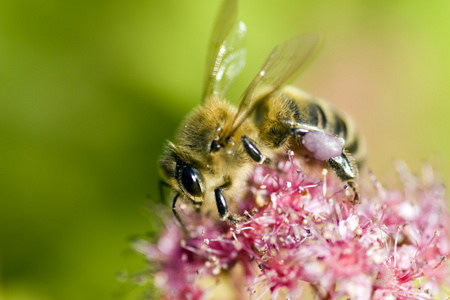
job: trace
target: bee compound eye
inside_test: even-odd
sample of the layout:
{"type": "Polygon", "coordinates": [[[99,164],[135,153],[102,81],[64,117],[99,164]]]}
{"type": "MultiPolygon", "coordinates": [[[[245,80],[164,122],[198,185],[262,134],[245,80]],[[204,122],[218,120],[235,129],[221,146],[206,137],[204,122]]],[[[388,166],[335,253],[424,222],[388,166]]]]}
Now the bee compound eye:
{"type": "Polygon", "coordinates": [[[203,192],[201,184],[202,184],[202,176],[200,172],[195,168],[191,166],[187,165],[182,167],[179,180],[180,180],[184,190],[191,195],[195,197],[197,197],[201,196],[203,192]]]}

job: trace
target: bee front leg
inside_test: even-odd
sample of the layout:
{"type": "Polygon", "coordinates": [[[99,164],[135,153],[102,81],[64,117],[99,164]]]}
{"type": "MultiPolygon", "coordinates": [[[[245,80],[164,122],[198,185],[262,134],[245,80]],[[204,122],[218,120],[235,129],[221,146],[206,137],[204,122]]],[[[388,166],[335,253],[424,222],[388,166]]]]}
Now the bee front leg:
{"type": "Polygon", "coordinates": [[[259,150],[254,144],[247,136],[243,135],[241,139],[242,142],[245,150],[250,157],[256,162],[259,164],[261,164],[269,160],[259,151],[259,150]]]}
{"type": "Polygon", "coordinates": [[[221,220],[226,220],[230,222],[235,224],[237,223],[241,223],[249,219],[245,216],[241,216],[233,214],[230,214],[228,210],[228,205],[224,195],[223,196],[222,190],[227,187],[231,185],[231,182],[228,182],[223,185],[216,188],[215,187],[214,193],[215,191],[216,204],[218,209],[219,215],[221,220]]]}

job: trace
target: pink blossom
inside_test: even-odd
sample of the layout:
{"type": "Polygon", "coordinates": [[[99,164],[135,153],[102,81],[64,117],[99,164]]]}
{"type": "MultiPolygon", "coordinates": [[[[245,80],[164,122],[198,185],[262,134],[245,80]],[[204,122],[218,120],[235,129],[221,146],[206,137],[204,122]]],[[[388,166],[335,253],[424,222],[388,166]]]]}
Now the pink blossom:
{"type": "Polygon", "coordinates": [[[423,181],[416,178],[401,163],[397,166],[403,185],[403,190],[385,190],[371,174],[361,176],[361,202],[354,205],[352,192],[333,173],[322,169],[322,163],[295,157],[291,154],[287,159],[281,159],[276,167],[258,166],[249,181],[247,196],[241,202],[241,210],[248,212],[248,221],[237,225],[232,225],[195,213],[182,214],[184,222],[189,224],[189,236],[185,236],[175,220],[170,221],[156,245],[140,241],[135,248],[145,255],[152,264],[156,264],[155,286],[160,289],[167,299],[208,299],[209,288],[201,284],[205,278],[216,278],[219,282],[227,273],[239,299],[258,299],[269,294],[272,300],[282,295],[291,299],[300,299],[308,285],[320,299],[433,299],[442,292],[441,287],[449,284],[450,273],[446,260],[450,251],[450,218],[445,206],[443,186],[434,179],[430,170],[425,168],[423,181]]]}

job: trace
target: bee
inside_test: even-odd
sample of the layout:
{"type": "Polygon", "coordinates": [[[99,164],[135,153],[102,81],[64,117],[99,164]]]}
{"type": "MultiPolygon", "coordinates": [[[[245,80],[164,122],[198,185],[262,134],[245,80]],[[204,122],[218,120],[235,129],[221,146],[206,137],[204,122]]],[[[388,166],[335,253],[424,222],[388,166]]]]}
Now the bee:
{"type": "Polygon", "coordinates": [[[233,80],[243,67],[245,60],[245,50],[243,43],[246,32],[245,24],[237,21],[237,0],[224,0],[214,30],[207,60],[206,81],[202,103],[189,114],[180,127],[174,143],[168,142],[159,163],[165,182],[176,194],[172,203],[174,215],[185,229],[176,208],[177,199],[183,199],[191,203],[199,209],[218,212],[219,219],[235,223],[242,222],[246,217],[232,212],[229,208],[236,205],[242,195],[248,178],[257,164],[268,164],[279,154],[298,145],[307,151],[316,159],[328,162],[329,166],[341,180],[353,189],[355,203],[358,199],[357,187],[358,163],[362,158],[359,142],[358,134],[348,117],[338,113],[325,101],[311,96],[294,87],[282,86],[298,72],[313,55],[320,44],[320,37],[315,34],[297,36],[276,47],[271,53],[263,66],[241,97],[239,106],[235,107],[225,99],[225,94],[233,80]]]}

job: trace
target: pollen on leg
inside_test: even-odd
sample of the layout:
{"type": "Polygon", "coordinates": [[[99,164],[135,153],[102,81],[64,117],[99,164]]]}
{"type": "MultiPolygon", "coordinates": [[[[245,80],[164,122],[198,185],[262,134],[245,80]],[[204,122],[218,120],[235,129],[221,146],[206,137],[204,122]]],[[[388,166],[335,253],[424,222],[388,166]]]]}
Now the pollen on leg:
{"type": "Polygon", "coordinates": [[[302,142],[305,148],[312,153],[315,158],[319,160],[326,160],[330,158],[338,156],[342,154],[344,142],[342,138],[326,133],[322,131],[311,131],[302,136],[302,142]]]}

